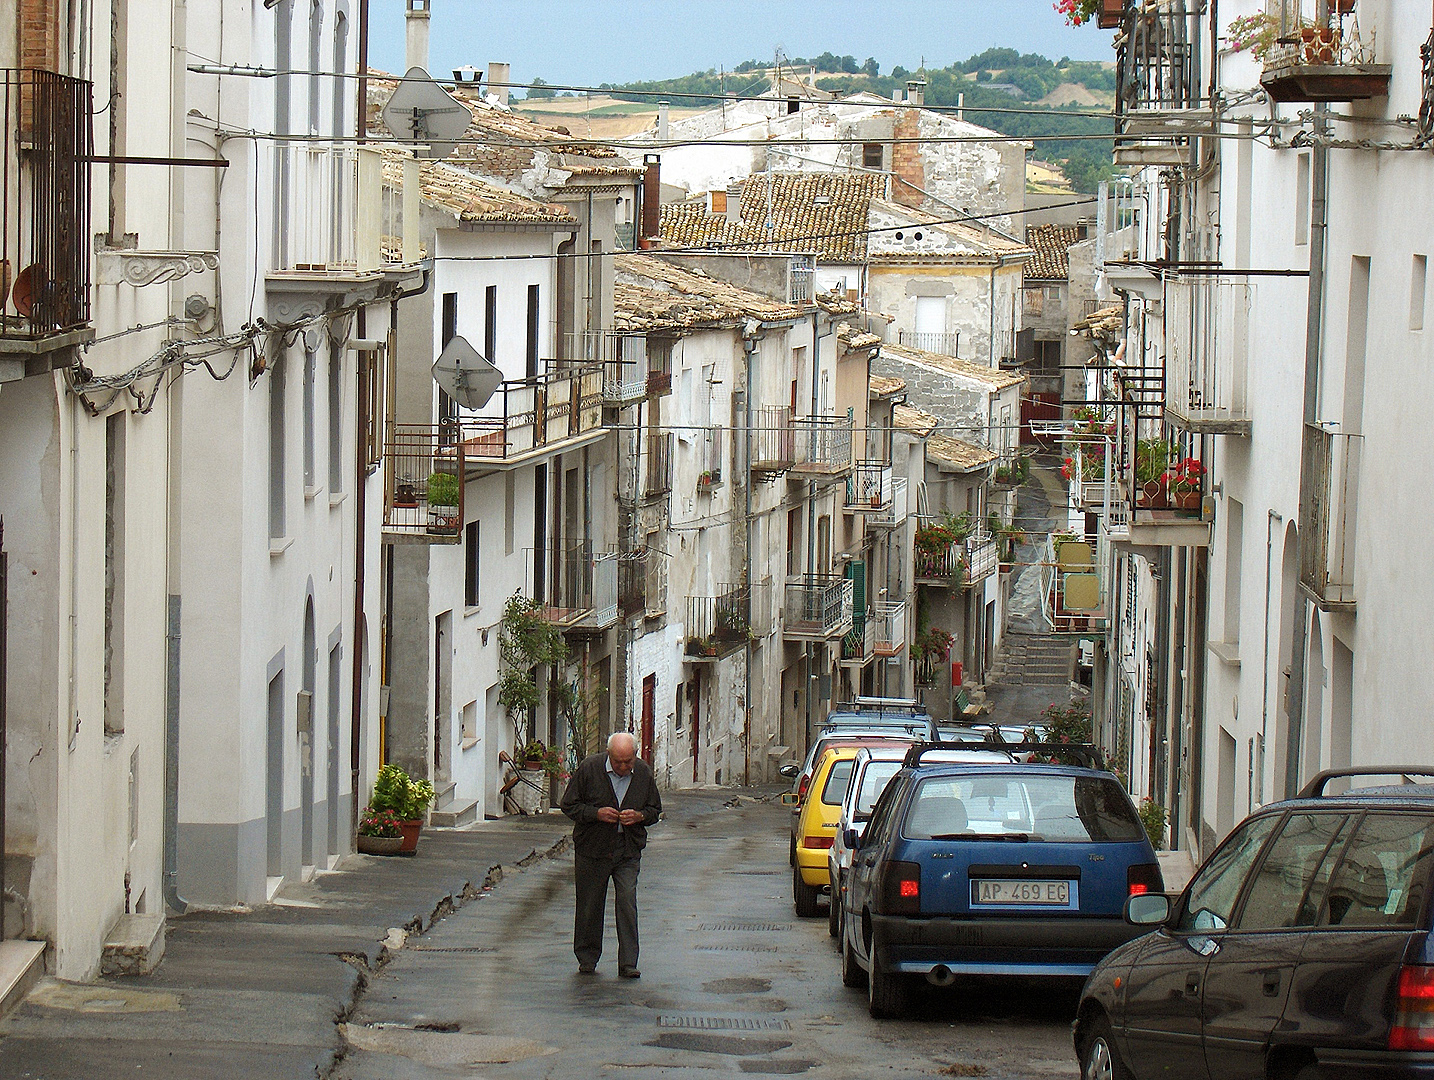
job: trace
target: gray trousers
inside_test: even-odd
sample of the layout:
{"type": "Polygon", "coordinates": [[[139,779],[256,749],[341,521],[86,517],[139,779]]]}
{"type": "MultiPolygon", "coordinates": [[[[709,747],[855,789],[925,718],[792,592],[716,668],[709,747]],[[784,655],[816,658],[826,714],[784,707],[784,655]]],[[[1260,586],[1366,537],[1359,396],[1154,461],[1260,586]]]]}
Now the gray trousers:
{"type": "Polygon", "coordinates": [[[575,908],[574,953],[580,965],[596,965],[602,954],[607,889],[610,878],[615,888],[615,911],[618,942],[618,963],[620,968],[636,967],[639,953],[636,889],[640,868],[640,855],[611,858],[589,858],[575,854],[575,908]]]}

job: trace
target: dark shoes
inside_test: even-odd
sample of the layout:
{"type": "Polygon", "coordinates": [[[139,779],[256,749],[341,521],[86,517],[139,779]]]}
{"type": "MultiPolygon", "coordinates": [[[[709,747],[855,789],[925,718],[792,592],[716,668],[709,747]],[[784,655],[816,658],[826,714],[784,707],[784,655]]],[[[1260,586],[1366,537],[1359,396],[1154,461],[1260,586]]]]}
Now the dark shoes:
{"type": "Polygon", "coordinates": [[[639,969],[635,967],[620,967],[618,973],[620,978],[634,979],[638,979],[642,976],[639,969]]]}
{"type": "Polygon", "coordinates": [[[578,970],[580,974],[588,975],[596,973],[596,965],[580,964],[578,970]]]}

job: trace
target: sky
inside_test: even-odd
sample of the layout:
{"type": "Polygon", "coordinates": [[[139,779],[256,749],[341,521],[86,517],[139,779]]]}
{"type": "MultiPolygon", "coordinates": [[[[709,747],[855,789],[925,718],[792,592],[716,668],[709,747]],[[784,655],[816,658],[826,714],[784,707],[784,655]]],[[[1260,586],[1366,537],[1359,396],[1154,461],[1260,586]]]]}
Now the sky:
{"type": "MultiPolygon", "coordinates": [[[[430,73],[447,76],[458,67],[485,68],[489,61],[510,62],[514,82],[530,82],[536,75],[550,83],[582,86],[673,77],[770,56],[779,45],[787,56],[813,57],[823,52],[877,59],[884,75],[895,65],[943,67],[995,46],[1040,53],[1052,59],[1113,60],[1112,32],[1066,26],[1050,0],[617,0],[431,0],[430,73]]],[[[370,0],[370,64],[395,73],[404,67],[404,0],[370,0]]]]}

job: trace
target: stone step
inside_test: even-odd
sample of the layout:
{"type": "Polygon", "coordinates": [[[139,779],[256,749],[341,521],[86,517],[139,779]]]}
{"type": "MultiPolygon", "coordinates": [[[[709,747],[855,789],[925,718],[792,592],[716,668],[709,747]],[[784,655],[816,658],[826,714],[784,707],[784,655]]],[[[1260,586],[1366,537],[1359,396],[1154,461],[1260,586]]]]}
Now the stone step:
{"type": "Polygon", "coordinates": [[[435,786],[435,791],[434,806],[442,806],[451,801],[454,797],[454,793],[456,789],[456,781],[449,781],[435,786]]]}
{"type": "Polygon", "coordinates": [[[144,914],[133,913],[121,916],[107,936],[103,946],[101,965],[101,975],[138,975],[151,973],[159,964],[165,949],[165,917],[162,913],[144,914]]]}
{"type": "Polygon", "coordinates": [[[0,1017],[3,1017],[19,1003],[44,973],[43,957],[46,943],[42,941],[8,940],[0,942],[0,1017]]]}
{"type": "Polygon", "coordinates": [[[429,824],[434,827],[457,827],[473,823],[478,819],[478,800],[468,800],[454,799],[431,811],[429,824]]]}

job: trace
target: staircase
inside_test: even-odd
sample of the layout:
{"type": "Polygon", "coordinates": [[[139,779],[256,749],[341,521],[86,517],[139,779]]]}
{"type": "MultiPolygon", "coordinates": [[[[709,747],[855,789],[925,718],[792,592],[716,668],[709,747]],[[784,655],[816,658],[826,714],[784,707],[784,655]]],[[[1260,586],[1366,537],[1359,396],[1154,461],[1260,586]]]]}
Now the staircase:
{"type": "Polygon", "coordinates": [[[1074,672],[1075,643],[1068,639],[1009,631],[1004,638],[1002,653],[988,675],[987,686],[1065,686],[1070,682],[1074,672]]]}
{"type": "Polygon", "coordinates": [[[45,946],[43,941],[8,940],[0,942],[0,1018],[6,1014],[17,1005],[44,973],[43,957],[45,946]]]}
{"type": "Polygon", "coordinates": [[[430,814],[429,823],[430,827],[442,827],[455,828],[474,823],[478,817],[478,800],[464,800],[455,795],[456,783],[450,781],[437,790],[434,807],[430,814]]]}

